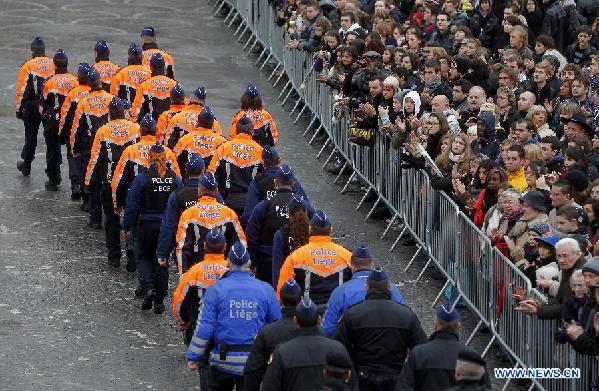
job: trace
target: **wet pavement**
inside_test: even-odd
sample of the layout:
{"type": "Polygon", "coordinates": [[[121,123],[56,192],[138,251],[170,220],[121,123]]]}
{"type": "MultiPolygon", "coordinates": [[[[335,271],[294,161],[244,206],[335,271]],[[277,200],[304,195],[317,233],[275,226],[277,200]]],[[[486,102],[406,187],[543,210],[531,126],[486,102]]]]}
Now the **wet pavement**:
{"type": "MultiPolygon", "coordinates": [[[[322,161],[316,161],[317,146],[310,147],[302,136],[308,118],[294,126],[288,115],[291,105],[284,108],[275,100],[278,94],[266,80],[267,72],[260,74],[220,18],[213,17],[205,1],[121,1],[75,2],[51,0],[42,2],[0,1],[0,50],[0,175],[0,377],[5,390],[90,390],[103,389],[126,390],[199,390],[197,375],[186,370],[181,335],[172,316],[141,312],[139,300],[133,297],[137,279],[122,268],[115,270],[106,264],[103,232],[87,228],[87,217],[69,197],[69,190],[64,184],[58,193],[44,191],[45,150],[41,133],[31,177],[24,179],[16,169],[23,138],[23,125],[13,115],[14,89],[18,68],[29,55],[29,43],[34,36],[43,35],[50,57],[59,46],[67,51],[73,71],[79,61],[93,62],[93,48],[96,40],[106,39],[111,47],[113,61],[125,65],[127,44],[138,40],[142,26],[151,25],[156,28],[159,45],[173,56],[176,62],[176,76],[188,93],[200,85],[207,86],[209,103],[220,122],[227,125],[238,109],[239,97],[248,83],[255,83],[262,92],[265,103],[277,121],[281,134],[281,155],[292,166],[314,205],[332,216],[336,240],[350,248],[365,242],[383,266],[388,269],[429,334],[432,326],[431,304],[444,281],[433,279],[430,270],[417,285],[414,280],[424,262],[420,258],[408,273],[403,271],[416,248],[399,246],[392,254],[387,251],[398,232],[393,232],[384,240],[378,239],[386,226],[383,220],[364,221],[367,207],[356,213],[355,208],[362,194],[357,185],[341,196],[340,186],[333,184],[334,177],[321,169],[322,161]]],[[[471,316],[465,313],[463,337],[475,326],[471,316]]],[[[480,349],[488,336],[474,339],[473,345],[480,349]]],[[[63,179],[67,176],[63,164],[63,179]]]]}

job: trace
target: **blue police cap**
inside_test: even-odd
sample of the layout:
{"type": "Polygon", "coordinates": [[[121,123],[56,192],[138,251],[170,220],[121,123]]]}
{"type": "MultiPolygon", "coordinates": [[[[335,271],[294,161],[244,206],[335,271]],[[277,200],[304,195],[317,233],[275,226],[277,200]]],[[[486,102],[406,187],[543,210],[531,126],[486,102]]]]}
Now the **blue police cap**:
{"type": "Polygon", "coordinates": [[[201,86],[199,87],[193,91],[193,93],[197,98],[202,100],[206,99],[207,95],[207,92],[205,87],[203,86],[201,86]]]}
{"type": "Polygon", "coordinates": [[[213,190],[217,188],[217,183],[216,178],[215,178],[213,173],[204,173],[200,179],[199,184],[203,187],[209,190],[213,190]]]}
{"type": "Polygon", "coordinates": [[[100,75],[98,71],[95,68],[91,67],[90,68],[88,72],[88,80],[90,83],[91,84],[99,83],[100,81],[100,75]]]}
{"type": "Polygon", "coordinates": [[[205,167],[205,163],[201,155],[196,153],[190,153],[188,156],[188,160],[186,164],[186,170],[187,174],[195,174],[201,172],[205,167]]]}
{"type": "Polygon", "coordinates": [[[302,208],[307,209],[307,203],[305,199],[302,195],[296,194],[295,194],[290,198],[289,203],[289,208],[292,210],[296,210],[302,208]]]}
{"type": "Polygon", "coordinates": [[[365,244],[359,244],[355,249],[352,254],[352,257],[359,258],[372,258],[372,256],[368,248],[365,244]]]}
{"type": "Polygon", "coordinates": [[[292,169],[287,165],[281,165],[283,166],[279,167],[276,173],[276,179],[281,181],[284,182],[290,182],[294,180],[294,175],[292,169]]]}
{"type": "Polygon", "coordinates": [[[151,58],[150,61],[150,66],[160,68],[164,68],[165,64],[164,58],[163,57],[161,53],[154,53],[151,58]]]}
{"type": "Polygon", "coordinates": [[[238,122],[240,125],[247,126],[252,125],[253,127],[253,123],[252,121],[248,116],[244,114],[238,122]]]}
{"type": "Polygon", "coordinates": [[[311,300],[309,296],[304,295],[296,307],[296,315],[301,316],[315,316],[318,312],[318,306],[311,300]]]}
{"type": "Polygon", "coordinates": [[[459,318],[460,316],[459,312],[451,305],[451,304],[447,303],[444,305],[442,305],[437,309],[435,314],[438,319],[448,322],[453,321],[459,318]]]}
{"type": "Polygon", "coordinates": [[[262,152],[262,156],[261,156],[263,160],[276,160],[279,156],[279,154],[277,150],[273,147],[268,147],[268,146],[264,148],[262,152]]]}
{"type": "Polygon", "coordinates": [[[242,266],[246,264],[250,261],[250,256],[245,246],[238,240],[230,249],[227,258],[231,263],[238,266],[242,266]]]}
{"type": "Polygon", "coordinates": [[[302,290],[298,283],[293,279],[288,279],[290,280],[285,281],[280,290],[281,295],[292,296],[294,296],[300,294],[302,290]]]}
{"type": "Polygon", "coordinates": [[[130,110],[131,108],[131,102],[129,100],[125,99],[121,99],[122,102],[125,109],[126,110],[130,110]]]}
{"type": "Polygon", "coordinates": [[[184,101],[185,97],[185,93],[183,87],[178,83],[171,89],[170,93],[170,97],[171,101],[174,101],[179,102],[184,101]]]}
{"type": "Polygon", "coordinates": [[[45,48],[45,43],[42,37],[37,37],[33,39],[31,43],[31,49],[38,49],[45,48]]]}
{"type": "Polygon", "coordinates": [[[249,98],[254,99],[258,97],[259,96],[259,92],[256,86],[252,84],[249,84],[246,88],[244,95],[248,96],[249,98]]]}
{"type": "Polygon", "coordinates": [[[198,116],[198,122],[206,123],[207,122],[213,122],[214,118],[212,111],[210,107],[211,106],[205,106],[202,110],[198,116]]]}
{"type": "Polygon", "coordinates": [[[119,99],[118,97],[114,97],[110,103],[109,106],[109,113],[114,114],[124,114],[125,110],[125,106],[123,100],[119,99]]]}
{"type": "Polygon", "coordinates": [[[459,361],[463,361],[473,363],[484,367],[486,364],[485,360],[481,357],[481,355],[474,351],[470,349],[466,348],[459,351],[458,354],[457,358],[459,361]]]}
{"type": "Polygon", "coordinates": [[[153,27],[147,26],[145,27],[144,27],[141,33],[141,36],[154,37],[155,37],[155,31],[153,27]]]}
{"type": "Polygon", "coordinates": [[[150,129],[156,127],[156,122],[153,117],[150,113],[148,113],[141,119],[140,123],[140,127],[143,129],[150,129]]]}
{"type": "Polygon", "coordinates": [[[55,53],[53,57],[53,60],[56,61],[68,61],[68,57],[63,49],[58,49],[55,53]]]}
{"type": "Polygon", "coordinates": [[[331,225],[331,223],[328,217],[325,212],[321,210],[317,210],[313,215],[311,222],[312,225],[318,228],[325,229],[329,228],[331,225]]]}
{"type": "Polygon", "coordinates": [[[138,57],[142,55],[142,49],[137,43],[133,42],[134,43],[131,43],[128,49],[128,54],[132,56],[138,57]]]}
{"type": "Polygon", "coordinates": [[[388,275],[383,269],[379,267],[375,267],[371,272],[368,277],[368,280],[377,281],[384,281],[389,279],[388,275]]]}
{"type": "Polygon", "coordinates": [[[99,53],[109,53],[110,51],[107,42],[103,40],[99,40],[95,45],[95,46],[94,50],[99,53]]]}
{"type": "Polygon", "coordinates": [[[150,152],[157,153],[163,153],[165,150],[163,146],[157,142],[158,143],[153,144],[150,148],[150,152]]]}
{"type": "Polygon", "coordinates": [[[78,76],[87,79],[88,73],[90,68],[91,68],[90,64],[89,64],[85,62],[81,62],[78,66],[78,68],[77,72],[78,76]]]}
{"type": "Polygon", "coordinates": [[[225,241],[225,237],[223,232],[221,228],[217,227],[212,229],[208,231],[206,235],[205,242],[212,246],[216,246],[221,245],[226,242],[225,241]]]}

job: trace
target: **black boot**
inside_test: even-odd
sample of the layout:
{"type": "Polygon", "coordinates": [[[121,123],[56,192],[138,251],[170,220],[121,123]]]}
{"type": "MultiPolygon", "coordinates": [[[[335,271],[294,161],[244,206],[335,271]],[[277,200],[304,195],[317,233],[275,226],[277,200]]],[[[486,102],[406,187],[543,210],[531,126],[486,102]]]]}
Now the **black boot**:
{"type": "Polygon", "coordinates": [[[49,191],[57,191],[59,190],[58,186],[60,184],[56,182],[51,180],[47,180],[45,183],[45,189],[49,191]]]}
{"type": "Polygon", "coordinates": [[[141,308],[143,310],[148,310],[152,309],[152,306],[156,296],[156,293],[154,289],[152,289],[145,293],[143,302],[141,308]]]}
{"type": "Polygon", "coordinates": [[[79,186],[73,185],[71,185],[71,200],[74,201],[80,200],[81,197],[79,189],[79,186]]]}
{"type": "Polygon", "coordinates": [[[163,302],[163,298],[157,298],[155,299],[154,300],[154,307],[153,312],[156,314],[160,314],[164,313],[165,309],[164,303],[163,302]]]}
{"type": "Polygon", "coordinates": [[[31,164],[30,162],[22,161],[18,161],[17,164],[17,169],[21,172],[23,176],[27,177],[30,176],[31,170],[31,164]]]}
{"type": "Polygon", "coordinates": [[[144,292],[143,288],[139,283],[135,291],[135,296],[138,297],[142,297],[144,296],[144,292]]]}
{"type": "Polygon", "coordinates": [[[126,251],[126,255],[127,259],[126,268],[127,272],[131,273],[136,271],[136,262],[134,253],[133,249],[127,249],[126,251]]]}
{"type": "Polygon", "coordinates": [[[118,257],[108,258],[108,264],[113,267],[115,268],[119,268],[120,266],[120,256],[118,257]]]}

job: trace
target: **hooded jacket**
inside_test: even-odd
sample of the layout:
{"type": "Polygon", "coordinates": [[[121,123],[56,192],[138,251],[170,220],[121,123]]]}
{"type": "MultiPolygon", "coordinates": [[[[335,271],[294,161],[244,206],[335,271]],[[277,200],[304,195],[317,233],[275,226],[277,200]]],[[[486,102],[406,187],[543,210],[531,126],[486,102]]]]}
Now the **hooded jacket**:
{"type": "Polygon", "coordinates": [[[480,114],[480,119],[484,122],[485,130],[485,135],[486,139],[483,141],[478,138],[471,143],[472,152],[475,154],[477,153],[481,153],[487,156],[491,159],[496,159],[499,154],[500,148],[500,143],[496,139],[495,117],[492,113],[488,112],[484,112],[480,114]]]}

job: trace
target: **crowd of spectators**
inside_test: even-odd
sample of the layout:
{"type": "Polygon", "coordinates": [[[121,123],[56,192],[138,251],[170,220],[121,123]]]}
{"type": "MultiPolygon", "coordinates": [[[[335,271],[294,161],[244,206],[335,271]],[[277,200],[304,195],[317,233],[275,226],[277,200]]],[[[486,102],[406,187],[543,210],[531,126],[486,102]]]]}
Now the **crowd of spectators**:
{"type": "MultiPolygon", "coordinates": [[[[518,311],[545,319],[564,319],[568,324],[556,333],[556,341],[568,342],[582,354],[599,355],[599,346],[593,343],[599,318],[595,291],[599,285],[599,260],[586,260],[599,254],[599,0],[495,0],[320,0],[277,0],[277,24],[287,30],[289,49],[313,53],[317,80],[330,86],[340,112],[350,116],[351,127],[376,130],[389,135],[391,147],[402,150],[402,167],[429,170],[432,187],[448,194],[507,258],[520,268],[549,302],[544,304],[515,292],[518,311]],[[415,145],[420,143],[431,159],[425,160],[415,145]],[[430,170],[432,160],[439,170],[430,170]]],[[[343,162],[339,161],[336,168],[338,173],[343,162]]]]}

